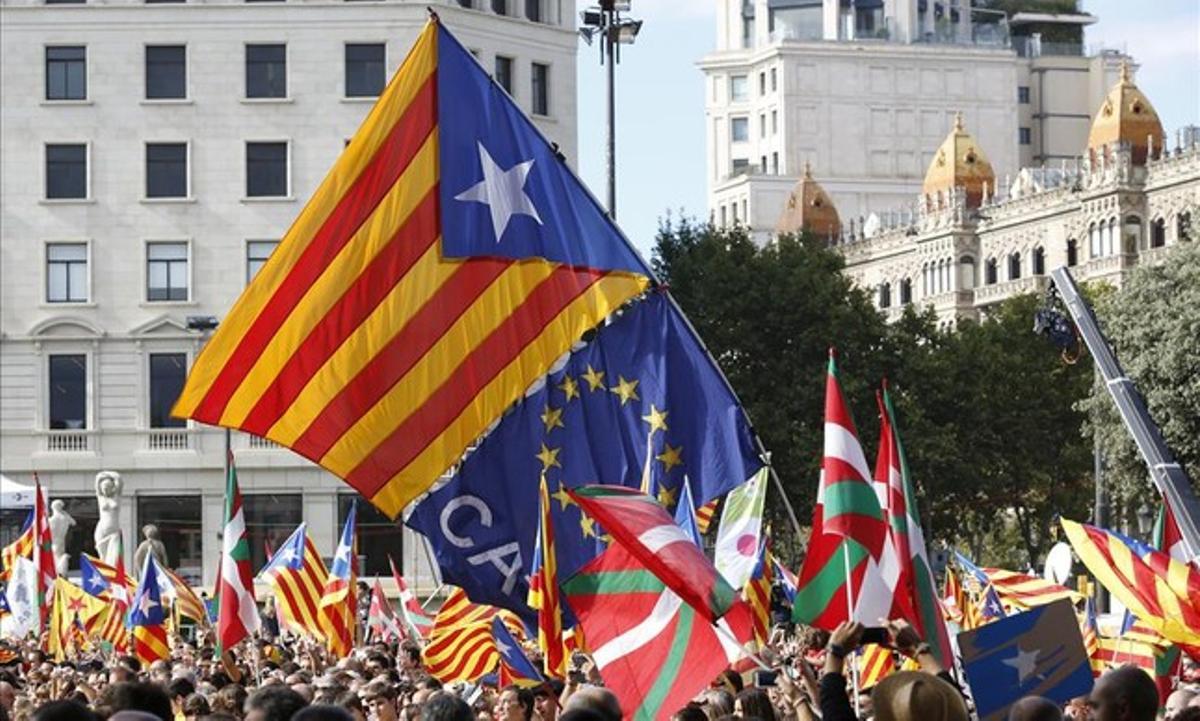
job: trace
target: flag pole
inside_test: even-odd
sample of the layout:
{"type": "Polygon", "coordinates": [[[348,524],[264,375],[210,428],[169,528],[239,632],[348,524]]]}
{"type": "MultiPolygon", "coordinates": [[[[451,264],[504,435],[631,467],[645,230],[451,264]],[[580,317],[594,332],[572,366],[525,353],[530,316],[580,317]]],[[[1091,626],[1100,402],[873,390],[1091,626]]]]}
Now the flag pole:
{"type": "Polygon", "coordinates": [[[723,626],[718,622],[712,622],[711,625],[723,638],[739,648],[742,653],[756,664],[761,670],[771,671],[772,667],[767,664],[760,656],[746,649],[744,645],[736,638],[729,629],[723,626]]]}
{"type": "MultiPolygon", "coordinates": [[[[852,578],[849,556],[848,538],[842,540],[842,551],[846,581],[847,608],[848,612],[847,621],[853,621],[854,611],[854,604],[852,578]]],[[[860,716],[859,681],[859,675],[857,661],[851,658],[851,676],[853,692],[855,715],[860,716]]]]}

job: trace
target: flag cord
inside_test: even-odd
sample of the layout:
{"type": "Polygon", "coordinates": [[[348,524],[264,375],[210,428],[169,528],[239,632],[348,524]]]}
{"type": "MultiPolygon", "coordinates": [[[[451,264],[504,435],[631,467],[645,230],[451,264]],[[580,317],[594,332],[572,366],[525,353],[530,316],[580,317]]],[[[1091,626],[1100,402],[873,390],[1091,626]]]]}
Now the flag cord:
{"type": "MultiPolygon", "coordinates": [[[[842,551],[846,580],[847,608],[848,612],[847,621],[854,622],[854,606],[853,589],[849,556],[848,539],[842,539],[842,551]]],[[[851,675],[855,713],[856,717],[860,715],[859,680],[857,660],[851,659],[851,675]]]]}

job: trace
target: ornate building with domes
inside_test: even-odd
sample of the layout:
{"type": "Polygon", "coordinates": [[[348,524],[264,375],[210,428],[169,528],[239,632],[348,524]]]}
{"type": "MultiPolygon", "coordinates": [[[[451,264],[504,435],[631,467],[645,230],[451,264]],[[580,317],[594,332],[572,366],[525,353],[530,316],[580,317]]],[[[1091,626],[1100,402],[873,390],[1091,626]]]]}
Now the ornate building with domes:
{"type": "Polygon", "coordinates": [[[1174,245],[1186,239],[1191,219],[1200,209],[1200,144],[1194,134],[1168,148],[1160,120],[1148,98],[1137,88],[1126,64],[1093,118],[1086,149],[1073,161],[1022,170],[1014,177],[997,178],[984,151],[988,138],[977,141],[968,130],[969,119],[957,114],[951,131],[935,153],[925,176],[922,193],[913,204],[838,222],[838,214],[818,182],[807,172],[793,190],[778,225],[778,231],[806,230],[830,240],[846,258],[845,272],[859,286],[871,290],[878,307],[894,320],[907,305],[931,306],[945,325],[963,318],[977,319],[991,305],[1015,295],[1046,291],[1049,269],[1066,264],[1078,281],[1101,280],[1119,286],[1125,273],[1140,264],[1161,262],[1174,245]]]}

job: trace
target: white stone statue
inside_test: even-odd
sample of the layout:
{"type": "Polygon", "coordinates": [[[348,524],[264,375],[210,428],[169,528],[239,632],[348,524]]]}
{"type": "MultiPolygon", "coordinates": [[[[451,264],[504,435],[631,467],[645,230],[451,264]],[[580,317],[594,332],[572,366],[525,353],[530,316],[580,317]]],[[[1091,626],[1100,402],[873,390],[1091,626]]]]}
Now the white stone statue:
{"type": "Polygon", "coordinates": [[[95,486],[99,515],[94,534],[94,539],[97,555],[103,562],[114,565],[119,554],[121,531],[118,515],[119,498],[122,488],[121,476],[115,471],[101,471],[96,475],[95,486]]]}
{"type": "Polygon", "coordinates": [[[71,528],[76,525],[75,519],[65,510],[63,501],[56,499],[51,502],[51,512],[48,519],[53,557],[58,574],[63,576],[67,575],[69,555],[66,551],[66,543],[68,534],[71,528]]]}

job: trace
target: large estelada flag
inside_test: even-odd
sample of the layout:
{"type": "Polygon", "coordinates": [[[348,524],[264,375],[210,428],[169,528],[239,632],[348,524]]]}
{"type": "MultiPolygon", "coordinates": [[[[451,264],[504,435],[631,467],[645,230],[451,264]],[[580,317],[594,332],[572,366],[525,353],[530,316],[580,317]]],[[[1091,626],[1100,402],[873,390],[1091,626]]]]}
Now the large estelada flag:
{"type": "Polygon", "coordinates": [[[281,619],[285,625],[295,631],[323,641],[325,636],[319,605],[328,576],[328,571],[312,540],[307,535],[305,523],[301,523],[283,544],[278,549],[259,573],[259,578],[268,582],[274,592],[281,619]]]}
{"type": "Polygon", "coordinates": [[[506,93],[444,27],[432,19],[352,139],[263,268],[234,305],[195,362],[173,414],[264,436],[310,459],[346,481],[391,517],[432,485],[490,425],[590,329],[649,286],[651,272],[558,155],[506,93]]]}
{"type": "Polygon", "coordinates": [[[1087,694],[1093,686],[1093,675],[1073,606],[1065,599],[987,624],[977,629],[959,634],[958,641],[964,670],[969,681],[979,718],[985,721],[997,721],[1007,718],[1008,708],[1023,696],[1041,696],[1059,703],[1087,694]]]}

